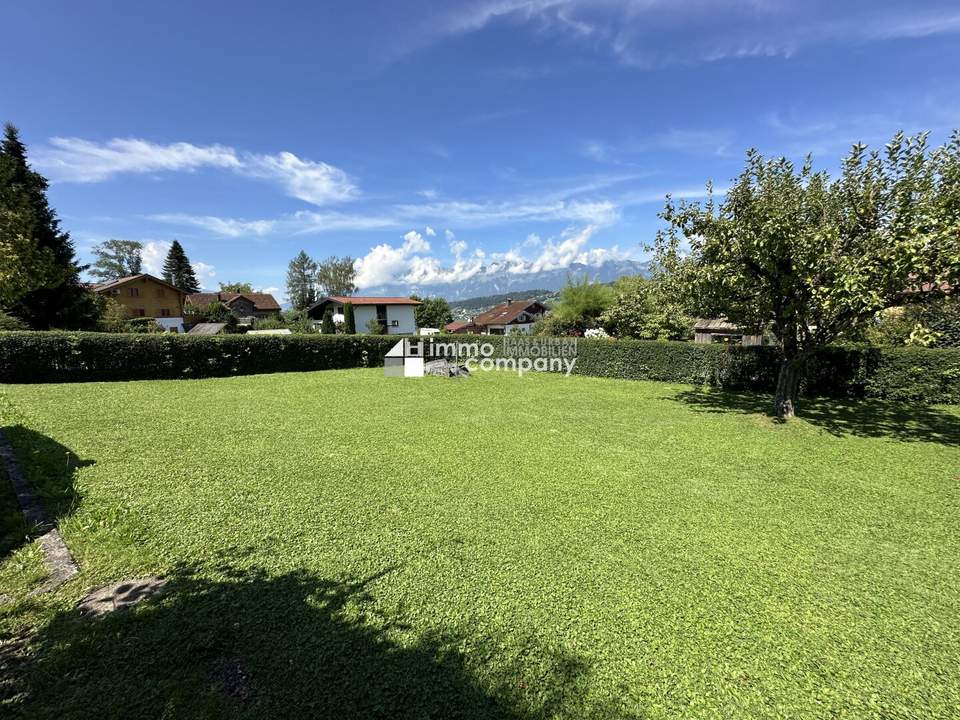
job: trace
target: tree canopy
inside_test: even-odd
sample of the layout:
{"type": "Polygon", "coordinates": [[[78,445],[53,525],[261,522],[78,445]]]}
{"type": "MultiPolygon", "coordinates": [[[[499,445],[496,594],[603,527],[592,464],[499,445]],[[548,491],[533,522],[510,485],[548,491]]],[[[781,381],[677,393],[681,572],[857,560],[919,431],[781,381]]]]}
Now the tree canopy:
{"type": "Polygon", "coordinates": [[[598,327],[600,323],[600,318],[614,300],[614,291],[610,285],[592,281],[587,275],[579,278],[568,277],[565,286],[561,289],[558,302],[549,314],[535,325],[535,333],[547,335],[582,335],[586,330],[598,327]]]}
{"type": "Polygon", "coordinates": [[[453,321],[453,315],[448,301],[443,298],[430,298],[422,299],[416,296],[411,296],[413,299],[420,300],[421,304],[415,307],[415,318],[417,327],[424,328],[442,328],[447,324],[453,321]]]}
{"type": "Polygon", "coordinates": [[[354,282],[356,275],[353,258],[347,256],[341,257],[331,256],[316,264],[316,286],[319,296],[343,295],[352,295],[356,289],[354,282]]]}
{"type": "Polygon", "coordinates": [[[289,262],[286,281],[287,289],[287,297],[293,308],[298,311],[306,308],[316,301],[316,283],[317,265],[303,249],[289,262]]]}
{"type": "Polygon", "coordinates": [[[807,357],[818,347],[838,339],[885,308],[903,303],[905,291],[932,283],[957,283],[960,255],[960,132],[945,145],[930,152],[925,135],[907,137],[900,133],[880,152],[869,152],[863,144],[854,145],[835,180],[825,172],[814,172],[810,158],[799,170],[786,158],[766,159],[754,150],[748,153],[745,168],[721,201],[710,191],[706,202],[667,202],[661,216],[669,226],[658,234],[654,249],[669,291],[702,316],[721,317],[756,331],[771,329],[783,356],[775,402],[775,414],[782,419],[793,416],[800,374],[807,357]]]}
{"type": "Polygon", "coordinates": [[[254,293],[255,290],[252,284],[248,282],[219,282],[219,288],[221,292],[246,293],[254,293]]]}
{"type": "Polygon", "coordinates": [[[686,314],[683,307],[663,291],[661,283],[637,275],[621,277],[613,285],[614,300],[599,317],[599,323],[609,334],[619,337],[654,340],[684,340],[689,339],[694,320],[686,314]]]}
{"type": "Polygon", "coordinates": [[[88,271],[90,275],[104,281],[116,279],[140,273],[142,266],[142,244],[137,241],[110,239],[96,245],[93,249],[94,261],[88,271]]]}

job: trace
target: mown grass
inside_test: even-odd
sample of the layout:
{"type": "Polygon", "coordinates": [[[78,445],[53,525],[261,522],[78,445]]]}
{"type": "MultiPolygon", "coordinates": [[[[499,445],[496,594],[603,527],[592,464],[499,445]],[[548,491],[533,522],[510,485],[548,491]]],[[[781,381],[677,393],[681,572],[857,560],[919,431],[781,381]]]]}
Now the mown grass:
{"type": "Polygon", "coordinates": [[[960,711],[960,411],[946,408],[913,409],[880,403],[806,402],[806,418],[780,426],[764,415],[769,398],[702,391],[664,384],[531,375],[483,374],[464,380],[383,378],[379,369],[203,380],[6,387],[0,407],[6,432],[55,511],[82,573],[49,598],[27,597],[41,562],[34,543],[9,552],[0,569],[0,590],[15,598],[0,613],[9,658],[5,709],[32,717],[699,717],[948,717],[960,711]],[[126,613],[83,620],[72,607],[91,586],[152,573],[168,576],[167,591],[126,613]]]}

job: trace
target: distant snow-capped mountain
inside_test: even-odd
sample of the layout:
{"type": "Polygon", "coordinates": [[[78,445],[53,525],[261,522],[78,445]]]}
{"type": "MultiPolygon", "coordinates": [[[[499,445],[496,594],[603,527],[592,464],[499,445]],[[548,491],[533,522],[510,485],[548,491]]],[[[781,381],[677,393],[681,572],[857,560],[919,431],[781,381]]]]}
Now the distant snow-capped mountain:
{"type": "Polygon", "coordinates": [[[564,286],[568,276],[579,278],[585,275],[598,282],[611,282],[624,275],[649,274],[650,263],[630,260],[609,260],[598,266],[574,263],[565,268],[545,271],[516,273],[503,270],[488,273],[482,270],[470,278],[459,282],[431,284],[392,283],[363,289],[358,294],[374,296],[406,296],[412,294],[427,296],[442,297],[448,300],[456,300],[531,288],[557,290],[564,286]]]}

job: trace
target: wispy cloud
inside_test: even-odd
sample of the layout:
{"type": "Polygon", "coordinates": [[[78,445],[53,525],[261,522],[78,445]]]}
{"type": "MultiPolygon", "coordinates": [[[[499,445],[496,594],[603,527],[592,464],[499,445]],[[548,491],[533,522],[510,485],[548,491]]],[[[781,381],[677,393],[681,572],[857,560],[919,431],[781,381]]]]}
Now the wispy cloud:
{"type": "Polygon", "coordinates": [[[466,117],[461,120],[461,125],[477,125],[493,123],[507,119],[524,115],[528,113],[528,110],[521,108],[508,109],[492,111],[471,115],[466,117]]]}
{"type": "Polygon", "coordinates": [[[653,152],[673,152],[696,155],[730,156],[736,137],[733,131],[725,128],[687,129],[675,128],[643,137],[611,142],[595,139],[587,140],[580,144],[579,153],[583,156],[598,162],[626,165],[631,165],[638,155],[653,152]]]}
{"type": "Polygon", "coordinates": [[[410,44],[408,50],[417,49],[441,38],[477,32],[497,23],[527,24],[541,34],[562,36],[606,52],[625,65],[646,68],[679,63],[705,62],[756,57],[791,57],[807,47],[826,44],[856,44],[960,32],[960,11],[955,2],[936,0],[923,4],[881,0],[841,3],[824,0],[716,0],[710,3],[697,0],[604,0],[487,0],[454,7],[438,15],[410,44]]]}
{"type": "Polygon", "coordinates": [[[399,216],[405,219],[423,218],[436,220],[459,227],[478,227],[524,221],[577,221],[600,225],[608,225],[616,222],[620,217],[619,208],[608,200],[565,200],[545,201],[533,199],[532,200],[485,202],[454,200],[422,204],[396,205],[395,209],[399,216]]]}
{"type": "Polygon", "coordinates": [[[148,219],[164,223],[188,227],[195,227],[205,230],[210,233],[226,237],[263,236],[272,232],[278,224],[276,220],[256,220],[250,221],[212,216],[200,216],[180,213],[148,215],[148,219]]]}
{"type": "Polygon", "coordinates": [[[47,146],[38,148],[34,158],[34,163],[55,181],[87,183],[103,181],[122,174],[151,174],[167,172],[192,172],[206,168],[225,170],[248,177],[274,182],[282,186],[286,194],[314,205],[325,205],[351,199],[359,193],[353,180],[342,170],[330,164],[301,158],[290,152],[281,152],[274,155],[240,152],[231,147],[220,145],[199,146],[184,142],[160,144],[141,139],[113,139],[102,143],[76,138],[53,137],[47,146]]]}
{"type": "Polygon", "coordinates": [[[183,142],[162,145],[139,139],[113,139],[103,143],[68,137],[55,137],[50,139],[48,146],[37,148],[33,158],[34,164],[60,182],[100,182],[122,173],[190,172],[205,167],[227,169],[240,169],[241,162],[233,148],[219,145],[199,146],[183,142]]]}

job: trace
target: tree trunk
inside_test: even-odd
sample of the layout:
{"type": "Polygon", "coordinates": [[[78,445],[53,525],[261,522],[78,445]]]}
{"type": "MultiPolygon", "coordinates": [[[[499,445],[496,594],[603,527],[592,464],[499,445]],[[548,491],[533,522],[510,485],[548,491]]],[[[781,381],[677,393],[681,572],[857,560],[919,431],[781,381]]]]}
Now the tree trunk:
{"type": "Polygon", "coordinates": [[[776,418],[780,421],[785,421],[794,417],[798,393],[800,376],[800,364],[797,359],[784,358],[780,367],[776,389],[774,410],[776,418]]]}

